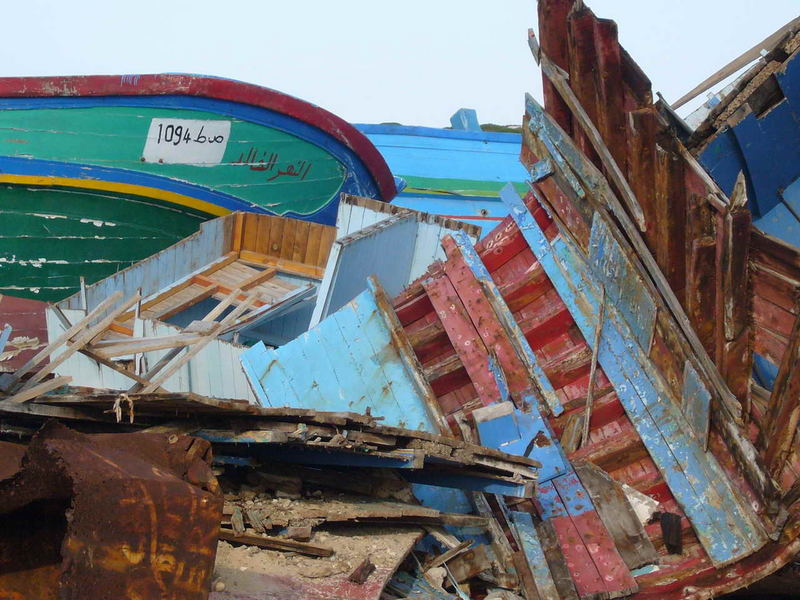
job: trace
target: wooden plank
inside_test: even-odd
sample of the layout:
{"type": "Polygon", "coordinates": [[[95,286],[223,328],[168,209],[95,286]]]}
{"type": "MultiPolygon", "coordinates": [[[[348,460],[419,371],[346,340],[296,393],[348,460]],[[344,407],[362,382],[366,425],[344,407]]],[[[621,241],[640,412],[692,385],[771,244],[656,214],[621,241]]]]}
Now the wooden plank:
{"type": "Polygon", "coordinates": [[[61,334],[19,368],[7,381],[3,387],[4,391],[10,389],[25,375],[29,372],[77,333],[85,329],[94,319],[105,311],[110,306],[117,302],[123,295],[122,291],[117,291],[102,302],[79,321],[73,325],[69,327],[61,334]]]}
{"type": "Polygon", "coordinates": [[[122,340],[108,340],[112,343],[101,344],[94,344],[89,348],[94,354],[107,359],[131,354],[151,352],[164,349],[188,346],[202,339],[202,335],[177,334],[168,336],[122,340]]]}
{"type": "Polygon", "coordinates": [[[336,228],[330,227],[324,230],[320,244],[319,251],[315,264],[309,261],[309,264],[314,264],[319,268],[323,270],[332,246],[336,238],[336,228]]]}
{"type": "Polygon", "coordinates": [[[541,599],[561,598],[549,568],[535,527],[530,514],[517,511],[510,512],[517,538],[520,542],[532,574],[538,594],[541,599]]]}
{"type": "Polygon", "coordinates": [[[604,320],[605,306],[605,286],[601,290],[599,312],[593,340],[591,365],[588,386],[586,401],[585,412],[583,419],[583,430],[581,440],[581,445],[585,446],[589,440],[590,424],[591,420],[594,395],[594,390],[600,337],[604,320]]]}
{"type": "Polygon", "coordinates": [[[613,237],[605,220],[594,218],[591,229],[589,261],[595,266],[604,298],[604,302],[614,306],[616,310],[620,311],[634,334],[634,338],[644,351],[649,351],[655,320],[656,309],[655,302],[648,292],[645,282],[621,247],[613,237]]]}
{"type": "Polygon", "coordinates": [[[670,105],[674,111],[679,108],[715,85],[759,58],[764,50],[770,51],[788,32],[800,26],[800,17],[794,19],[760,42],[743,53],[697,85],[670,105]]]}
{"type": "Polygon", "coordinates": [[[88,344],[97,336],[106,330],[109,325],[121,314],[133,306],[140,300],[141,296],[137,293],[132,297],[114,310],[97,324],[87,330],[75,340],[68,343],[66,349],[54,359],[51,360],[48,365],[41,369],[35,374],[22,386],[21,390],[29,389],[46,376],[56,370],[59,366],[76,352],[88,344]]]}
{"type": "Polygon", "coordinates": [[[284,260],[291,261],[292,259],[294,247],[294,243],[298,222],[292,219],[293,220],[287,220],[284,224],[283,233],[281,243],[280,258],[284,260]]]}
{"type": "Polygon", "coordinates": [[[321,225],[314,223],[310,225],[308,240],[305,249],[305,253],[301,260],[301,262],[318,266],[318,258],[324,229],[321,225]]]}
{"type": "Polygon", "coordinates": [[[687,285],[686,292],[687,314],[694,324],[697,335],[706,351],[709,355],[714,356],[716,352],[715,325],[716,288],[715,283],[716,261],[716,240],[710,236],[692,240],[688,264],[687,285]]]}
{"type": "Polygon", "coordinates": [[[607,593],[613,596],[624,596],[638,591],[638,586],[630,571],[616,548],[615,541],[603,523],[594,507],[590,497],[574,472],[553,479],[552,483],[557,491],[562,505],[587,549],[602,579],[607,593]]]}
{"type": "Polygon", "coordinates": [[[769,409],[761,424],[763,436],[762,444],[765,461],[770,472],[774,474],[780,472],[795,442],[797,428],[800,421],[800,367],[800,317],[797,317],[789,339],[788,346],[783,356],[770,398],[769,409]]]}
{"type": "Polygon", "coordinates": [[[238,253],[242,248],[244,229],[245,212],[237,212],[234,217],[234,221],[231,244],[231,251],[238,253]]]}
{"type": "Polygon", "coordinates": [[[257,245],[259,226],[259,222],[258,215],[251,213],[246,213],[245,216],[241,246],[240,251],[247,250],[253,251],[257,249],[257,245]]]}
{"type": "MultiPolygon", "coordinates": [[[[261,267],[276,267],[279,271],[310,278],[321,279],[324,272],[324,266],[320,267],[292,261],[280,258],[274,258],[242,249],[241,256],[241,260],[261,267]]],[[[326,251],[326,256],[330,249],[329,247],[326,251]]]]}
{"type": "Polygon", "coordinates": [[[6,402],[23,403],[63,386],[68,384],[72,381],[72,377],[68,376],[59,376],[42,382],[29,388],[23,390],[7,398],[6,402]]]}
{"type": "Polygon", "coordinates": [[[307,221],[299,221],[296,225],[295,237],[293,243],[292,253],[289,258],[294,262],[303,262],[306,254],[306,248],[308,243],[310,227],[310,223],[307,221]]]}
{"type": "MultiPolygon", "coordinates": [[[[79,352],[97,363],[125,376],[146,385],[150,382],[133,372],[129,371],[113,361],[104,358],[96,355],[84,346],[79,352]]],[[[71,324],[57,304],[52,306],[52,310],[61,323],[65,330],[70,328],[71,324]]],[[[159,389],[158,391],[163,391],[159,389]]]]}
{"type": "Polygon", "coordinates": [[[547,564],[558,592],[557,598],[564,600],[578,600],[579,596],[566,559],[559,544],[556,531],[552,522],[546,519],[535,524],[537,532],[547,564]]]}
{"type": "Polygon", "coordinates": [[[451,282],[446,278],[438,278],[424,281],[423,285],[462,364],[466,369],[483,404],[487,405],[504,400],[496,381],[487,367],[489,356],[489,352],[477,332],[451,282]]]}
{"type": "Polygon", "coordinates": [[[598,513],[606,528],[613,538],[616,549],[630,570],[649,564],[658,564],[658,554],[623,490],[605,471],[585,461],[576,461],[573,465],[581,482],[588,492],[598,513]]]}
{"type": "Polygon", "coordinates": [[[550,523],[553,528],[559,547],[567,565],[575,565],[569,571],[578,594],[581,598],[603,597],[607,592],[607,588],[603,579],[603,574],[597,571],[597,566],[581,537],[580,533],[577,529],[552,482],[546,482],[539,487],[538,499],[542,507],[544,520],[550,523]]]}
{"type": "Polygon", "coordinates": [[[280,257],[281,246],[282,242],[283,232],[285,226],[286,220],[282,218],[273,218],[269,220],[269,235],[265,241],[266,243],[258,248],[246,249],[276,258],[280,257]]]}
{"type": "Polygon", "coordinates": [[[246,534],[237,534],[230,530],[220,528],[218,538],[225,541],[287,552],[294,552],[300,554],[319,557],[327,557],[334,555],[334,550],[331,548],[309,544],[288,539],[260,535],[246,534]]]}

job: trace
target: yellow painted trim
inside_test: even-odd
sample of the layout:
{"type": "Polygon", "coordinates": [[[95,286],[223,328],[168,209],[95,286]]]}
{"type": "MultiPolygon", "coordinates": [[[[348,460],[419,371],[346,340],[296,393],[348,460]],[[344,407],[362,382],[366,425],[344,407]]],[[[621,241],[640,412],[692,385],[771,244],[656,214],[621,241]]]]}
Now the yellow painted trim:
{"type": "Polygon", "coordinates": [[[105,191],[132,195],[154,199],[194,209],[216,216],[222,216],[233,212],[215,204],[184,195],[147,186],[90,179],[83,179],[52,176],[36,176],[5,174],[0,174],[0,183],[4,183],[39,186],[60,186],[105,191]]]}

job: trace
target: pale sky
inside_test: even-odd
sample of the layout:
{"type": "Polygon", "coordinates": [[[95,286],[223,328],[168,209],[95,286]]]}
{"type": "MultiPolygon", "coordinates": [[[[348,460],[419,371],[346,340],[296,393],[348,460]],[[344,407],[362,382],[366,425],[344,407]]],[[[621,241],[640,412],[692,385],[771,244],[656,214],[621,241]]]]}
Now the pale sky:
{"type": "MultiPolygon", "coordinates": [[[[481,122],[520,124],[525,91],[541,96],[541,78],[527,47],[526,30],[537,25],[535,0],[403,0],[399,3],[376,0],[315,0],[236,2],[201,0],[143,0],[119,2],[112,0],[28,0],[5,6],[0,76],[188,72],[223,76],[270,87],[320,105],[347,120],[360,123],[399,122],[407,125],[448,126],[450,115],[461,107],[476,108],[481,122]]],[[[800,0],[586,0],[597,15],[617,20],[623,44],[670,102],[800,13],[800,0]]]]}

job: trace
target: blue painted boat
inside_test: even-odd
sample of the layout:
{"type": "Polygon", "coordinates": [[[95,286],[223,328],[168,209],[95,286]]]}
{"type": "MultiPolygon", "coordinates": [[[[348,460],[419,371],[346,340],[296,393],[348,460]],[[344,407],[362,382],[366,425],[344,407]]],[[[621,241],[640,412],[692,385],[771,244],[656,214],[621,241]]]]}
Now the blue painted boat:
{"type": "Polygon", "coordinates": [[[419,211],[456,219],[480,226],[486,235],[506,215],[506,209],[499,198],[499,191],[507,182],[513,182],[520,192],[524,192],[527,173],[518,160],[522,136],[511,128],[496,128],[510,131],[483,131],[478,124],[474,110],[462,109],[451,118],[453,127],[449,129],[388,124],[374,125],[361,124],[355,125],[380,151],[395,177],[401,179],[403,185],[393,203],[419,211]]]}

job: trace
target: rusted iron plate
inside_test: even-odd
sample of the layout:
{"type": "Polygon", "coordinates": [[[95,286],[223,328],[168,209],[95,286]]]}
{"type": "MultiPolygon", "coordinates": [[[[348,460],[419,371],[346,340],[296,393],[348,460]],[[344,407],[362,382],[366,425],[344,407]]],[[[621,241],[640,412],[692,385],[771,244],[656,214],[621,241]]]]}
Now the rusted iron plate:
{"type": "Polygon", "coordinates": [[[148,434],[81,434],[52,421],[35,435],[28,448],[22,468],[13,478],[0,482],[0,592],[18,600],[49,598],[80,600],[88,598],[128,598],[134,600],[203,600],[207,597],[216,551],[216,536],[221,516],[222,498],[210,467],[211,451],[208,442],[184,436],[148,434]]]}

